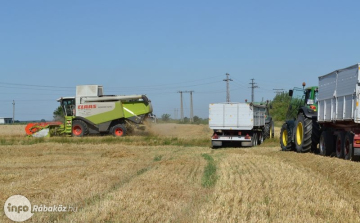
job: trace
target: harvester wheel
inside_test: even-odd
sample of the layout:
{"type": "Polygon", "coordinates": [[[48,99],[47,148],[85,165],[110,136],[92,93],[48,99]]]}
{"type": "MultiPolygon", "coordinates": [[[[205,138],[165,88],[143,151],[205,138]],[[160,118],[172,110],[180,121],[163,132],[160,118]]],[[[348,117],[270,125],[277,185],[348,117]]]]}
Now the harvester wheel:
{"type": "Polygon", "coordinates": [[[122,124],[118,124],[114,126],[110,129],[112,130],[110,131],[113,136],[118,137],[124,136],[126,133],[126,127],[122,124]]]}
{"type": "Polygon", "coordinates": [[[288,135],[289,137],[288,126],[286,123],[284,123],[281,129],[280,136],[280,144],[282,151],[290,151],[294,148],[293,147],[291,140],[289,140],[288,135]]]}
{"type": "Polygon", "coordinates": [[[344,142],[345,134],[342,132],[340,132],[337,134],[335,148],[336,156],[339,158],[344,158],[344,142]]]}
{"type": "Polygon", "coordinates": [[[296,121],[295,126],[295,141],[296,151],[300,153],[303,153],[308,152],[311,150],[312,140],[311,141],[312,134],[312,130],[313,124],[312,119],[307,118],[303,115],[305,114],[300,113],[296,121]]]}
{"type": "Polygon", "coordinates": [[[72,123],[72,136],[79,137],[81,137],[88,134],[89,131],[88,128],[87,124],[83,121],[79,120],[74,120],[72,123]]]}
{"type": "Polygon", "coordinates": [[[328,156],[332,154],[333,150],[333,137],[331,132],[326,130],[324,130],[321,134],[319,142],[319,154],[323,156],[328,156]]]}

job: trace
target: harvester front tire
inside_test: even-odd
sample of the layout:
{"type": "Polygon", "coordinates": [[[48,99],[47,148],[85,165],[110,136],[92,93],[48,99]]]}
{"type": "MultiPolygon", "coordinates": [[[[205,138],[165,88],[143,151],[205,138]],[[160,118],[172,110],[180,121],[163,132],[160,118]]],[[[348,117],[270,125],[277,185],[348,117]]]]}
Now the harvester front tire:
{"type": "Polygon", "coordinates": [[[292,145],[291,141],[288,136],[289,136],[288,127],[286,123],[284,123],[281,129],[280,136],[280,144],[282,151],[291,151],[293,146],[292,145]]]}
{"type": "Polygon", "coordinates": [[[126,135],[126,129],[125,125],[121,124],[118,124],[114,126],[110,129],[112,130],[110,131],[113,136],[117,137],[121,137],[125,135],[126,135]]]}
{"type": "Polygon", "coordinates": [[[83,136],[88,134],[89,131],[88,128],[87,124],[83,121],[79,120],[74,120],[72,124],[72,136],[77,137],[83,137],[83,136]]]}
{"type": "Polygon", "coordinates": [[[311,136],[312,138],[312,130],[313,124],[312,119],[307,118],[303,115],[305,114],[300,113],[296,121],[295,126],[295,143],[296,151],[300,153],[310,152],[311,148],[312,142],[311,136]]]}

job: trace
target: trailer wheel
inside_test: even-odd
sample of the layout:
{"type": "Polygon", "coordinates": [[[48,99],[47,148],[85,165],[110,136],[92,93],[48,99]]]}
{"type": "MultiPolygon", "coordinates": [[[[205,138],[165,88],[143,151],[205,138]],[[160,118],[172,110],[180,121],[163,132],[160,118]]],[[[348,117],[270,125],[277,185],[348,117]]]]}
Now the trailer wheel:
{"type": "Polygon", "coordinates": [[[262,144],[264,140],[262,132],[259,132],[258,135],[258,145],[261,145],[262,144]]]}
{"type": "Polygon", "coordinates": [[[331,132],[326,130],[321,133],[321,134],[319,142],[319,154],[323,156],[330,156],[333,151],[333,137],[331,132]]]}
{"type": "Polygon", "coordinates": [[[309,152],[311,149],[311,145],[312,143],[311,139],[312,133],[312,120],[305,117],[304,114],[300,113],[296,121],[295,128],[295,144],[297,152],[302,153],[309,152]]]}
{"type": "Polygon", "coordinates": [[[349,132],[348,131],[345,135],[344,142],[344,151],[343,149],[344,153],[344,156],[345,160],[353,160],[354,155],[353,146],[353,134],[352,134],[349,132]]]}
{"type": "Polygon", "coordinates": [[[257,146],[257,140],[258,142],[257,134],[255,133],[253,133],[253,135],[251,139],[252,144],[251,142],[252,145],[250,146],[254,146],[252,147],[257,146]]]}
{"type": "Polygon", "coordinates": [[[83,137],[83,136],[88,134],[89,131],[88,128],[87,124],[85,122],[81,120],[74,120],[72,123],[72,136],[79,137],[83,137]]]}
{"type": "Polygon", "coordinates": [[[280,136],[280,144],[282,151],[291,151],[293,147],[291,142],[288,137],[289,132],[288,131],[288,127],[286,123],[284,123],[281,129],[280,136]]]}
{"type": "Polygon", "coordinates": [[[124,136],[126,133],[126,128],[125,126],[121,124],[118,124],[114,126],[110,129],[112,130],[110,131],[113,136],[118,137],[124,136]]]}
{"type": "Polygon", "coordinates": [[[336,156],[339,158],[344,158],[344,140],[345,136],[343,132],[339,132],[337,135],[336,139],[335,148],[336,156]]]}

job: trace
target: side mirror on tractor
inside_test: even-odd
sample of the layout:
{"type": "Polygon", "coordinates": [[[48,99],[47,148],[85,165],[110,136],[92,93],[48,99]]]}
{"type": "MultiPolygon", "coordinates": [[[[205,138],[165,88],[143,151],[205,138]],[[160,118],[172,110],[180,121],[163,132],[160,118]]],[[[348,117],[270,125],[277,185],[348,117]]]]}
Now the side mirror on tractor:
{"type": "Polygon", "coordinates": [[[291,98],[293,94],[293,90],[289,90],[289,95],[291,98]]]}

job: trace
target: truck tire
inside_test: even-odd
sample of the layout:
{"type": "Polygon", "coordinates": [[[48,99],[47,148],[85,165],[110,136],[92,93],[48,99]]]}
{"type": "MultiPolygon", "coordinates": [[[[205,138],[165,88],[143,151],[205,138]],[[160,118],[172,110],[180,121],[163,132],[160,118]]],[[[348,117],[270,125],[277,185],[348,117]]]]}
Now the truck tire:
{"type": "Polygon", "coordinates": [[[263,132],[259,132],[258,135],[258,145],[261,145],[262,144],[264,140],[263,136],[263,132]]]}
{"type": "Polygon", "coordinates": [[[258,142],[257,134],[255,133],[253,133],[253,135],[251,139],[251,143],[252,141],[251,146],[253,147],[257,146],[257,140],[258,142]]]}
{"type": "Polygon", "coordinates": [[[321,133],[321,134],[319,142],[319,154],[323,156],[329,156],[332,154],[333,150],[333,137],[331,132],[326,130],[321,133]]]}
{"type": "Polygon", "coordinates": [[[289,131],[288,133],[288,127],[286,123],[284,123],[281,129],[280,136],[280,144],[282,151],[291,151],[293,147],[291,141],[290,139],[289,141],[288,135],[289,131]]]}
{"type": "Polygon", "coordinates": [[[72,123],[72,136],[77,137],[82,137],[88,134],[89,132],[88,126],[87,125],[84,121],[80,120],[74,120],[72,123]]]}
{"type": "Polygon", "coordinates": [[[335,147],[335,151],[337,158],[344,158],[344,142],[345,134],[343,132],[339,132],[336,137],[335,147]]]}
{"type": "Polygon", "coordinates": [[[353,146],[353,134],[352,134],[349,132],[348,131],[345,135],[344,140],[344,150],[343,148],[344,154],[344,159],[347,160],[353,160],[354,155],[353,146]]]}
{"type": "Polygon", "coordinates": [[[113,136],[117,137],[121,137],[125,135],[126,133],[126,127],[122,124],[116,124],[118,125],[114,125],[111,129],[110,132],[113,136]]]}
{"type": "Polygon", "coordinates": [[[296,121],[295,126],[295,143],[296,151],[300,153],[303,153],[311,151],[312,139],[311,141],[312,133],[312,126],[313,124],[312,119],[305,117],[303,113],[300,113],[296,121]]]}

